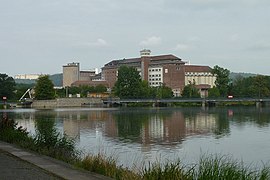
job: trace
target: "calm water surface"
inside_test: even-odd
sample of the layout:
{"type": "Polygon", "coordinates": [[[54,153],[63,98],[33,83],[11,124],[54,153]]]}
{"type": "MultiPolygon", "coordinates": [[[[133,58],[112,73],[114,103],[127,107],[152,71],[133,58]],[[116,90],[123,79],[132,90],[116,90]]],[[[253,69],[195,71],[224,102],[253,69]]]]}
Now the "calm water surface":
{"type": "Polygon", "coordinates": [[[174,161],[179,159],[186,164],[191,164],[198,161],[201,155],[206,154],[212,154],[231,155],[236,159],[241,160],[247,164],[260,165],[270,162],[270,108],[243,107],[223,108],[210,108],[206,109],[198,108],[90,108],[68,109],[41,110],[27,109],[16,109],[7,111],[8,116],[18,122],[18,124],[26,128],[33,134],[35,133],[35,121],[38,119],[49,119],[54,120],[57,128],[60,132],[76,139],[77,147],[85,153],[104,153],[109,156],[113,156],[117,158],[118,162],[126,167],[142,166],[149,161],[152,162],[160,161],[158,162],[174,161]]]}

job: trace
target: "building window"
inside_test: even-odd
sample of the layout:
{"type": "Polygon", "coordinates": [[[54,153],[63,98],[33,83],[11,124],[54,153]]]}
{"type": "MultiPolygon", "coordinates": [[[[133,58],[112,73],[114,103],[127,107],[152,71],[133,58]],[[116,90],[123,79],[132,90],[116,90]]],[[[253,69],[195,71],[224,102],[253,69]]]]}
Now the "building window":
{"type": "Polygon", "coordinates": [[[165,69],[165,73],[168,73],[168,69],[165,69]]]}

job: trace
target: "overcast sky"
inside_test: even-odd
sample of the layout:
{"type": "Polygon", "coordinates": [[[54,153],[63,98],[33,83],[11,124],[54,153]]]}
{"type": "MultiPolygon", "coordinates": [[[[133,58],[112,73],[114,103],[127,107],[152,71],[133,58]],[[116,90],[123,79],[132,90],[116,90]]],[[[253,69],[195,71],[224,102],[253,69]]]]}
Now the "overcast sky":
{"type": "Polygon", "coordinates": [[[0,0],[0,71],[9,75],[37,73],[53,74],[62,72],[62,66],[70,62],[80,62],[82,70],[100,68],[106,63],[114,59],[138,57],[141,49],[146,48],[152,50],[152,55],[173,54],[182,59],[188,61],[192,64],[213,66],[218,65],[228,69],[233,72],[247,72],[270,75],[270,0],[264,0],[0,0]]]}

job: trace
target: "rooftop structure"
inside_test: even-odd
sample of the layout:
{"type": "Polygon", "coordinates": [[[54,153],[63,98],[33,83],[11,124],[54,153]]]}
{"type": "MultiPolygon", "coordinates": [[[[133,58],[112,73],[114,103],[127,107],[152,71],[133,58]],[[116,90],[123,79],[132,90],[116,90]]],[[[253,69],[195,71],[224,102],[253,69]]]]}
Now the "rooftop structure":
{"type": "Polygon", "coordinates": [[[63,87],[66,87],[71,86],[72,83],[79,80],[80,72],[80,64],[78,63],[72,62],[74,63],[68,63],[68,64],[63,66],[63,87]]]}
{"type": "Polygon", "coordinates": [[[81,81],[91,81],[92,78],[96,76],[97,71],[98,72],[95,68],[95,70],[88,70],[80,71],[80,64],[78,63],[72,62],[74,63],[68,63],[68,64],[63,66],[63,85],[64,87],[71,86],[74,82],[81,81]]]}

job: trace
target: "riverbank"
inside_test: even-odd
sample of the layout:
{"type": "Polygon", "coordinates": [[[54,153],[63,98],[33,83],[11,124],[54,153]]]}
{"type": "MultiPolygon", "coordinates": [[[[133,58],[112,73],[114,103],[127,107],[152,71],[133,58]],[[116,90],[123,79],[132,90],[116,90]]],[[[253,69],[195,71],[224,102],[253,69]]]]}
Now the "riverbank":
{"type": "Polygon", "coordinates": [[[53,179],[58,180],[62,179],[71,180],[77,179],[84,180],[110,180],[110,178],[97,174],[77,169],[70,165],[61,161],[29,151],[18,147],[12,144],[10,144],[0,141],[0,165],[1,179],[26,179],[30,180],[41,179],[53,179]]]}
{"type": "MultiPolygon", "coordinates": [[[[51,125],[50,121],[42,120],[38,120],[36,125],[40,128],[35,137],[30,137],[27,131],[20,128],[15,127],[15,124],[9,120],[7,121],[1,121],[0,139],[16,144],[26,149],[27,149],[56,158],[69,163],[72,167],[76,168],[83,169],[116,179],[146,179],[144,180],[153,179],[185,179],[189,180],[194,179],[270,179],[270,168],[266,166],[258,169],[243,165],[242,161],[234,160],[231,156],[215,155],[206,155],[202,157],[199,162],[191,165],[182,164],[180,160],[176,160],[175,162],[168,162],[164,164],[158,163],[151,163],[148,167],[144,167],[137,169],[128,169],[121,166],[117,166],[116,159],[101,154],[95,155],[88,155],[81,159],[80,156],[75,148],[73,141],[59,135],[51,125]]],[[[28,155],[28,151],[23,150],[23,151],[16,154],[22,155],[23,157],[29,155],[28,158],[33,160],[33,154],[28,155]]],[[[14,149],[10,151],[17,153],[14,149]]],[[[34,162],[38,162],[38,160],[34,160],[34,162]]],[[[51,161],[47,165],[51,164],[51,161]]]]}
{"type": "Polygon", "coordinates": [[[110,180],[111,178],[102,175],[106,170],[107,167],[111,172],[105,175],[110,176],[115,173],[113,172],[116,168],[120,173],[118,175],[113,177],[113,179],[133,180],[140,179],[148,180],[159,179],[169,180],[174,179],[191,180],[195,179],[202,180],[206,179],[225,180],[237,179],[264,180],[268,180],[270,177],[270,172],[268,166],[260,170],[251,169],[232,159],[228,156],[202,157],[198,165],[186,166],[181,165],[180,161],[178,162],[167,164],[163,167],[159,164],[152,164],[149,168],[143,169],[140,173],[136,173],[116,167],[113,168],[108,166],[111,162],[103,162],[102,158],[97,156],[95,160],[83,159],[80,166],[85,168],[87,171],[79,169],[74,166],[52,158],[31,152],[20,148],[14,145],[3,142],[0,141],[0,165],[1,169],[0,172],[6,172],[0,176],[3,178],[16,179],[25,178],[30,179],[61,179],[72,180],[77,179],[84,180],[110,180]],[[98,170],[102,173],[96,174],[88,170],[98,170]],[[96,164],[90,165],[89,162],[93,162],[94,160],[96,164]]]}

